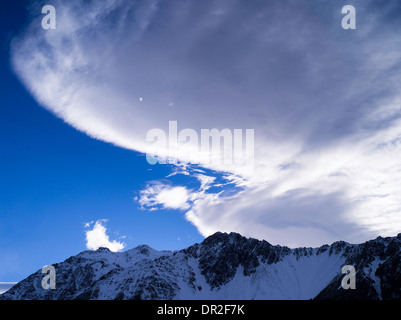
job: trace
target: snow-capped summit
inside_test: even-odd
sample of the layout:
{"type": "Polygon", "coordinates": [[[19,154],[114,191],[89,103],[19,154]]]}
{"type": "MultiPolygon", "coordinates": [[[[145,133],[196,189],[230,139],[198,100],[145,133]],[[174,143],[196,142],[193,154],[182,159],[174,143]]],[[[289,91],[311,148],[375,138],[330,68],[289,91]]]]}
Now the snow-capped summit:
{"type": "Polygon", "coordinates": [[[265,241],[246,238],[236,233],[222,233],[218,232],[200,243],[179,251],[157,251],[146,245],[142,245],[128,251],[115,253],[103,247],[95,251],[85,251],[62,262],[53,265],[56,271],[56,290],[43,290],[41,283],[44,276],[39,270],[0,296],[0,299],[174,299],[349,299],[401,299],[401,236],[385,238],[380,237],[362,244],[351,244],[341,241],[315,248],[299,248],[293,249],[283,246],[274,246],[265,241]],[[356,289],[342,289],[341,282],[344,277],[342,267],[346,265],[354,266],[356,273],[356,289]]]}

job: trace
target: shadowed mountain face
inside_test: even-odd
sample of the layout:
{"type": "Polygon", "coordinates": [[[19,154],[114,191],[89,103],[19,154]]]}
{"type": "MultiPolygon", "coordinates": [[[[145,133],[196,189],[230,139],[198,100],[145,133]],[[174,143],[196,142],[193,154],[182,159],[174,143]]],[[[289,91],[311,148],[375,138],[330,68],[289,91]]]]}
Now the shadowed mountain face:
{"type": "Polygon", "coordinates": [[[38,300],[53,299],[62,300],[81,299],[85,300],[94,299],[108,300],[117,299],[220,299],[224,300],[237,299],[375,299],[401,299],[401,234],[391,238],[380,238],[358,245],[339,242],[317,248],[302,248],[292,249],[280,246],[274,246],[265,241],[245,238],[235,233],[216,233],[200,243],[179,251],[157,251],[145,245],[124,252],[114,253],[105,248],[101,248],[96,251],[85,251],[62,262],[53,265],[56,271],[56,289],[42,289],[42,279],[46,276],[39,270],[0,296],[0,299],[10,300],[29,299],[38,300]],[[341,284],[343,278],[342,269],[346,265],[354,266],[356,273],[355,277],[356,289],[344,290],[341,284]]]}

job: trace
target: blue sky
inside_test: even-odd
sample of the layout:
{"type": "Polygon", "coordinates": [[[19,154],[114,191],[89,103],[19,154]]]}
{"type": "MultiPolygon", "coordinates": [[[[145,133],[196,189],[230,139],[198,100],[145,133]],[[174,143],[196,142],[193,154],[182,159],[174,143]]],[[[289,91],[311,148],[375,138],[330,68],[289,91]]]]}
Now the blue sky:
{"type": "MultiPolygon", "coordinates": [[[[116,250],[125,250],[145,243],[157,249],[178,249],[186,247],[217,231],[236,232],[278,244],[292,246],[317,246],[339,240],[361,242],[375,237],[396,235],[401,229],[401,166],[398,159],[401,149],[401,70],[400,5],[398,1],[347,1],[343,3],[332,1],[159,0],[139,1],[110,0],[104,1],[7,1],[2,10],[1,31],[0,185],[0,282],[18,281],[45,265],[63,260],[81,251],[103,245],[116,250]],[[209,161],[210,152],[199,149],[187,133],[201,137],[202,128],[229,132],[252,130],[254,137],[251,154],[246,153],[247,161],[228,163],[209,161]],[[173,155],[160,142],[150,144],[149,132],[168,132],[171,121],[178,123],[178,132],[190,140],[168,141],[177,150],[173,155]],[[349,4],[356,6],[357,30],[342,29],[342,7],[349,4]],[[56,29],[43,30],[41,9],[46,3],[55,6],[57,20],[56,29]],[[163,158],[171,156],[180,163],[150,165],[145,157],[147,153],[163,158]]],[[[236,152],[246,147],[234,139],[233,146],[236,152]]]]}
{"type": "Polygon", "coordinates": [[[147,181],[156,180],[171,173],[171,166],[150,166],[144,156],[136,152],[119,148],[107,143],[93,139],[74,129],[39,106],[17,79],[11,69],[9,61],[9,41],[21,28],[26,22],[26,8],[17,1],[7,1],[7,10],[2,10],[1,47],[1,71],[0,75],[2,98],[0,110],[0,140],[1,146],[0,169],[0,213],[0,282],[19,281],[46,264],[61,261],[86,249],[85,232],[85,223],[102,219],[108,219],[107,226],[110,239],[126,243],[126,249],[145,243],[157,249],[175,250],[186,247],[203,239],[195,227],[186,221],[182,213],[163,210],[151,215],[142,210],[133,199],[147,181]]]}

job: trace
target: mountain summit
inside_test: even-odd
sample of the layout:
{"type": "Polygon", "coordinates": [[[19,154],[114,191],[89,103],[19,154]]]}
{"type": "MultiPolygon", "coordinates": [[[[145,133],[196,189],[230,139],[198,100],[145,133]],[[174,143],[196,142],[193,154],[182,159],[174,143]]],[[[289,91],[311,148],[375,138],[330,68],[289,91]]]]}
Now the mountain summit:
{"type": "Polygon", "coordinates": [[[385,300],[401,298],[401,234],[395,237],[379,238],[360,244],[350,244],[342,241],[316,248],[300,248],[292,249],[282,246],[273,246],[267,242],[244,237],[236,233],[222,233],[218,232],[200,243],[179,251],[158,251],[144,245],[122,252],[114,253],[104,247],[94,251],[85,251],[62,262],[53,265],[56,271],[56,289],[43,289],[41,284],[44,276],[41,269],[31,275],[0,296],[0,300],[42,300],[46,299],[69,300],[74,299],[89,300],[134,299],[139,300],[168,299],[219,299],[223,300],[276,299],[284,300],[291,299],[358,299],[385,300]],[[353,266],[356,271],[355,280],[356,288],[345,290],[340,283],[346,275],[341,272],[344,265],[353,266]]]}

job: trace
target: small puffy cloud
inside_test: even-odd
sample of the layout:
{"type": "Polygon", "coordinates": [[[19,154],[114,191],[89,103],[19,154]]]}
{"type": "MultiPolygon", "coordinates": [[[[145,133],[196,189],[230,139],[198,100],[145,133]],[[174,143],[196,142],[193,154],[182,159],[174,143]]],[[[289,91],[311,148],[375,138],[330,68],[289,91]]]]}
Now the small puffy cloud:
{"type": "Polygon", "coordinates": [[[158,184],[150,185],[145,189],[143,191],[142,189],[139,200],[140,205],[144,208],[150,208],[154,210],[154,207],[160,205],[165,209],[175,209],[184,210],[189,208],[190,193],[187,188],[180,186],[173,187],[168,185],[158,184]]]}
{"type": "MultiPolygon", "coordinates": [[[[101,247],[105,247],[114,252],[118,252],[125,248],[126,244],[116,241],[117,240],[110,241],[109,237],[107,234],[107,230],[105,226],[106,220],[97,220],[94,224],[92,229],[86,231],[86,245],[87,249],[92,250],[96,250],[101,247]]],[[[85,227],[88,228],[93,224],[93,222],[85,224],[85,227]]]]}
{"type": "MultiPolygon", "coordinates": [[[[221,185],[220,183],[216,183],[217,177],[205,174],[205,171],[199,170],[188,165],[184,170],[180,170],[174,169],[172,173],[165,177],[167,178],[179,175],[190,176],[190,178],[195,178],[199,187],[189,188],[182,186],[176,186],[170,183],[155,181],[142,190],[139,196],[134,199],[136,201],[141,205],[142,209],[153,211],[160,207],[164,209],[188,210],[201,199],[217,198],[220,194],[210,194],[207,192],[210,188],[221,185]]],[[[221,177],[222,180],[229,180],[231,177],[221,177]]]]}

